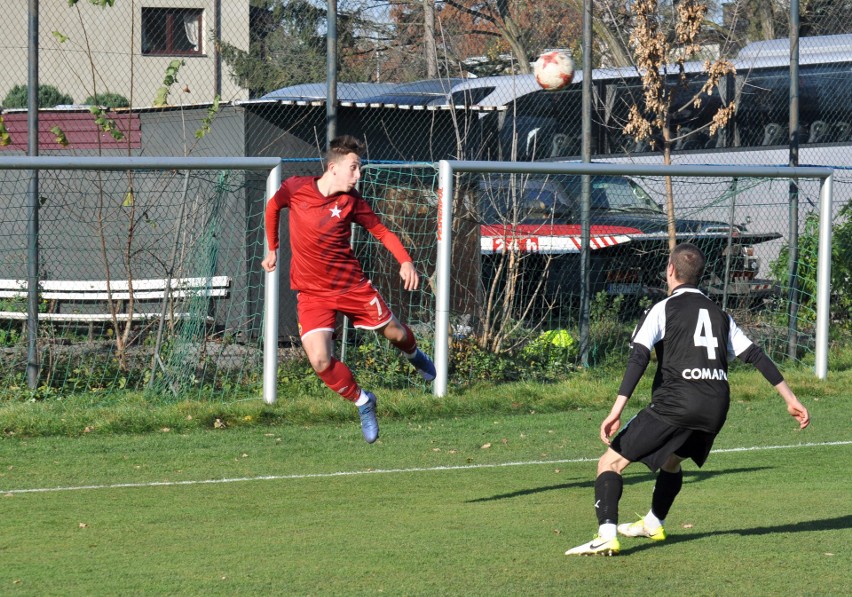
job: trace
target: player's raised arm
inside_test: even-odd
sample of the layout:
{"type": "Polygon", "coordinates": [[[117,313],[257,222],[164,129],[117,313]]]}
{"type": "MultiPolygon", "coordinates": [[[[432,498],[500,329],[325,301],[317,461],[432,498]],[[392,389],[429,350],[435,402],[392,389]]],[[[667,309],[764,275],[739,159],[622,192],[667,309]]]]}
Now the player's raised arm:
{"type": "MultiPolygon", "coordinates": [[[[776,390],[786,403],[788,413],[798,421],[802,430],[810,424],[809,412],[801,403],[786,382],[775,364],[762,349],[745,338],[745,340],[739,340],[746,349],[740,349],[736,357],[743,361],[753,365],[776,390]]],[[[745,336],[731,319],[732,333],[732,348],[737,349],[736,340],[745,336]]]]}
{"type": "Polygon", "coordinates": [[[402,278],[405,290],[410,291],[416,290],[419,285],[419,275],[414,267],[413,260],[397,235],[382,224],[369,207],[364,207],[365,211],[360,215],[362,223],[371,235],[383,244],[400,264],[400,277],[402,278]],[[369,219],[363,214],[368,212],[369,219]]]}

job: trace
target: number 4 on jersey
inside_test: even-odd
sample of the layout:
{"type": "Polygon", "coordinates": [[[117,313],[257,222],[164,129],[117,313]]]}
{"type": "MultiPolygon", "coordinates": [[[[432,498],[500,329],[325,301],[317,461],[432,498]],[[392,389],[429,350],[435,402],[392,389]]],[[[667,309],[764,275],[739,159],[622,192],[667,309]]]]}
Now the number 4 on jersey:
{"type": "Polygon", "coordinates": [[[718,339],[713,335],[710,317],[707,309],[699,309],[697,325],[694,334],[694,343],[696,347],[705,347],[707,350],[707,356],[709,360],[716,360],[716,349],[718,346],[718,339]]]}

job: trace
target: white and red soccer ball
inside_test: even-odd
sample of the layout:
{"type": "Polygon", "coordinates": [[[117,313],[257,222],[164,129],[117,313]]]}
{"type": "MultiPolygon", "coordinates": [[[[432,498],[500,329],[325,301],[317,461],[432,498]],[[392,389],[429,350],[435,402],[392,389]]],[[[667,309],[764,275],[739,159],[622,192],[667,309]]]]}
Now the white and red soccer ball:
{"type": "Polygon", "coordinates": [[[541,87],[547,91],[555,91],[564,88],[572,82],[574,73],[574,64],[572,58],[566,53],[562,51],[550,51],[542,54],[534,64],[534,72],[536,80],[541,87]]]}

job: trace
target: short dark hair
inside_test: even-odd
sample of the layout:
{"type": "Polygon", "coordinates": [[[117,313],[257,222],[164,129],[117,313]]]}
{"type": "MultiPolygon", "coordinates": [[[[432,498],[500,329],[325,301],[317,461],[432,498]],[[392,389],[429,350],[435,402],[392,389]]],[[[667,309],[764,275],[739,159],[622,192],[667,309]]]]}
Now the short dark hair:
{"type": "Polygon", "coordinates": [[[327,163],[334,162],[348,155],[353,153],[361,157],[365,150],[365,144],[359,139],[350,135],[342,135],[335,138],[330,142],[328,151],[326,157],[327,163]]]}
{"type": "Polygon", "coordinates": [[[706,261],[704,254],[697,246],[691,243],[681,243],[672,250],[669,261],[674,267],[674,273],[677,280],[683,283],[697,286],[703,275],[706,261]]]}

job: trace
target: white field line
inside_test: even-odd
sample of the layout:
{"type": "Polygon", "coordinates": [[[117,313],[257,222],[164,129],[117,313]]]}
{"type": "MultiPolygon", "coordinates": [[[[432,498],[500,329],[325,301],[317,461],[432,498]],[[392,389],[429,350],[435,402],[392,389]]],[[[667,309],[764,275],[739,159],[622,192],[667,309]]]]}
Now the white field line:
{"type": "MultiPolygon", "coordinates": [[[[508,467],[563,464],[596,462],[598,458],[587,458],[523,461],[502,463],[389,469],[369,469],[354,471],[343,471],[327,473],[313,473],[282,475],[272,475],[216,479],[135,483],[125,483],[94,485],[67,486],[59,487],[0,490],[0,495],[8,495],[31,493],[42,493],[87,490],[186,486],[264,481],[293,480],[367,475],[450,471],[480,469],[492,469],[508,467]]],[[[833,442],[808,443],[785,445],[743,447],[713,450],[712,454],[718,454],[786,449],[852,445],[852,441],[837,441],[833,442]]]]}

